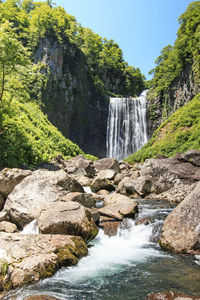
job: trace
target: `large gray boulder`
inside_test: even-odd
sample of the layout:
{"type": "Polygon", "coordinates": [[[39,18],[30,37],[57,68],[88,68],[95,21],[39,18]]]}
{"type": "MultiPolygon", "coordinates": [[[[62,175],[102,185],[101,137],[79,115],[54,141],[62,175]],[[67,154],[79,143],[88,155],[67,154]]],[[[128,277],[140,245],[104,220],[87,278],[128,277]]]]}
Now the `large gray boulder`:
{"type": "Polygon", "coordinates": [[[105,170],[107,169],[111,169],[115,171],[117,173],[121,172],[120,171],[119,164],[117,160],[112,158],[102,158],[104,159],[97,160],[94,162],[94,166],[97,171],[105,170]]]}
{"type": "Polygon", "coordinates": [[[104,190],[106,190],[110,191],[114,190],[114,184],[112,181],[114,178],[116,174],[116,173],[114,170],[110,169],[104,169],[106,170],[101,170],[94,179],[91,183],[90,186],[93,192],[97,192],[103,189],[104,190]]]}
{"type": "Polygon", "coordinates": [[[21,287],[26,284],[34,283],[43,278],[51,276],[62,266],[71,266],[77,264],[78,259],[88,254],[86,243],[79,237],[75,236],[53,235],[30,235],[16,234],[0,233],[0,267],[3,266],[4,270],[0,278],[0,291],[21,287]]]}
{"type": "Polygon", "coordinates": [[[195,166],[200,167],[200,151],[198,150],[190,150],[183,154],[181,153],[179,153],[174,157],[178,160],[182,162],[186,162],[190,163],[195,166]]]}
{"type": "Polygon", "coordinates": [[[96,172],[92,161],[88,160],[82,155],[77,156],[69,160],[64,160],[64,158],[60,155],[59,155],[53,159],[51,163],[56,164],[63,169],[70,175],[82,175],[90,178],[94,177],[94,176],[96,172]]]}
{"type": "Polygon", "coordinates": [[[38,225],[40,233],[49,234],[64,234],[80,236],[87,242],[94,238],[98,234],[98,229],[94,221],[91,217],[90,212],[83,207],[80,203],[72,202],[58,202],[51,205],[45,210],[44,209],[38,219],[38,225]]]}
{"type": "Polygon", "coordinates": [[[66,195],[60,198],[60,200],[66,202],[70,201],[77,202],[81,203],[84,207],[91,208],[97,207],[96,206],[96,201],[94,195],[95,194],[87,193],[83,193],[75,192],[66,195]]]}
{"type": "Polygon", "coordinates": [[[2,194],[5,199],[6,199],[9,194],[11,193],[15,186],[21,182],[24,178],[31,175],[33,173],[29,170],[24,170],[15,168],[11,169],[7,168],[4,168],[0,173],[0,194],[2,194]]]}
{"type": "Polygon", "coordinates": [[[7,211],[11,221],[21,228],[25,225],[31,222],[32,220],[37,218],[42,210],[47,208],[51,204],[58,201],[63,196],[71,192],[84,192],[82,187],[76,180],[71,177],[63,170],[57,171],[37,170],[27,177],[23,179],[23,181],[15,187],[11,194],[9,194],[6,203],[4,207],[4,211],[7,211]]]}
{"type": "Polygon", "coordinates": [[[162,230],[162,234],[160,240],[160,245],[165,249],[173,251],[179,253],[200,253],[200,181],[196,187],[176,208],[169,214],[164,223],[162,230]]]}
{"type": "Polygon", "coordinates": [[[180,202],[193,190],[197,183],[200,179],[200,168],[190,162],[183,161],[175,158],[163,158],[161,159],[152,159],[146,160],[144,164],[140,166],[139,172],[141,176],[136,180],[138,181],[140,177],[146,177],[151,178],[151,192],[148,198],[151,198],[151,193],[153,198],[165,199],[171,202],[180,202]]]}
{"type": "Polygon", "coordinates": [[[100,215],[109,217],[114,218],[118,220],[122,220],[125,217],[134,218],[136,213],[138,212],[138,208],[137,203],[127,197],[126,196],[115,193],[113,193],[105,197],[104,202],[105,207],[100,208],[99,211],[100,215]]]}

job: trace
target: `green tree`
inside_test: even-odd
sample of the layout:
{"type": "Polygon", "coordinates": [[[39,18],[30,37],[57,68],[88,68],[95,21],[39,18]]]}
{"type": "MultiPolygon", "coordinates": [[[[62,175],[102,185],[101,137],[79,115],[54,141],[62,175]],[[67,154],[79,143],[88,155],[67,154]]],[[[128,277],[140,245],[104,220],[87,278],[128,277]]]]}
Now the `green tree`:
{"type": "Polygon", "coordinates": [[[0,54],[1,52],[0,61],[0,75],[1,73],[0,80],[0,107],[1,111],[4,111],[6,107],[6,98],[5,94],[7,85],[7,82],[9,82],[10,76],[12,74],[17,73],[18,67],[26,65],[30,62],[28,56],[28,52],[27,50],[17,38],[17,36],[8,22],[6,22],[0,26],[0,54]]]}

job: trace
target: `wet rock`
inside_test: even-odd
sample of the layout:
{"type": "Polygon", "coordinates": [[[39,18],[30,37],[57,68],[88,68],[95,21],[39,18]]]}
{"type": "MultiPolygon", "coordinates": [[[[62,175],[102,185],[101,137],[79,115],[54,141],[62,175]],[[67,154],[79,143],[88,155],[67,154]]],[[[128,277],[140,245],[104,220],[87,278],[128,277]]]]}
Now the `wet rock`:
{"type": "Polygon", "coordinates": [[[0,192],[3,196],[6,199],[9,194],[11,193],[15,186],[19,184],[24,178],[31,175],[33,173],[29,170],[24,170],[15,168],[11,169],[7,168],[4,168],[0,173],[0,192]]]}
{"type": "Polygon", "coordinates": [[[25,298],[23,299],[25,300],[59,300],[59,299],[52,296],[44,295],[31,295],[33,296],[29,296],[25,298]]]}
{"type": "Polygon", "coordinates": [[[197,254],[200,253],[200,222],[199,224],[200,216],[200,181],[194,190],[167,216],[162,229],[162,234],[160,240],[160,244],[164,249],[171,250],[178,253],[193,253],[197,254]]]}
{"type": "Polygon", "coordinates": [[[191,300],[195,299],[200,300],[200,296],[195,296],[189,295],[178,293],[172,291],[166,292],[164,292],[152,294],[147,295],[145,299],[148,300],[185,300],[191,300]]]}
{"type": "Polygon", "coordinates": [[[87,255],[87,248],[85,243],[81,237],[57,235],[30,235],[16,234],[0,233],[0,249],[4,249],[1,252],[1,257],[6,263],[4,268],[5,270],[4,274],[0,278],[0,284],[3,290],[20,287],[24,285],[36,282],[40,279],[52,276],[58,268],[64,265],[67,266],[75,265],[81,257],[87,255]],[[6,277],[6,285],[3,283],[6,277]]]}
{"type": "Polygon", "coordinates": [[[141,224],[145,225],[149,225],[151,222],[151,221],[149,217],[144,217],[140,219],[137,219],[135,222],[136,227],[138,225],[143,225],[141,224]]]}
{"type": "Polygon", "coordinates": [[[163,223],[159,223],[155,225],[152,231],[152,235],[150,237],[150,241],[154,243],[158,243],[161,235],[163,223]]]}
{"type": "Polygon", "coordinates": [[[8,212],[10,220],[18,226],[22,228],[33,220],[37,218],[42,210],[46,208],[52,203],[59,201],[60,197],[61,197],[71,192],[84,192],[82,187],[76,180],[71,177],[63,170],[57,171],[37,170],[27,177],[23,179],[21,183],[16,186],[12,192],[8,197],[5,205],[4,210],[8,212]]]}
{"type": "Polygon", "coordinates": [[[91,208],[96,206],[96,202],[95,199],[96,199],[93,194],[86,193],[82,193],[76,192],[75,193],[71,193],[60,198],[60,201],[66,202],[69,201],[77,202],[81,203],[84,207],[91,208]]]}
{"type": "Polygon", "coordinates": [[[120,223],[119,220],[117,220],[113,218],[102,216],[100,218],[99,225],[102,230],[103,228],[104,234],[105,234],[109,236],[109,237],[114,236],[116,235],[119,227],[120,227],[120,223]]]}
{"type": "Polygon", "coordinates": [[[7,221],[3,221],[1,222],[0,223],[0,231],[1,231],[9,233],[13,233],[18,231],[17,228],[18,227],[14,224],[7,221]]]}
{"type": "Polygon", "coordinates": [[[50,205],[45,211],[44,209],[38,219],[38,225],[40,233],[47,234],[66,234],[71,235],[80,236],[87,242],[94,238],[98,234],[98,229],[95,224],[93,218],[92,220],[91,215],[80,203],[72,202],[57,202],[50,205]]]}
{"type": "Polygon", "coordinates": [[[112,158],[104,158],[99,160],[98,160],[94,162],[94,166],[97,171],[105,170],[107,169],[111,169],[113,170],[117,173],[121,172],[120,171],[119,164],[117,160],[112,158]]]}

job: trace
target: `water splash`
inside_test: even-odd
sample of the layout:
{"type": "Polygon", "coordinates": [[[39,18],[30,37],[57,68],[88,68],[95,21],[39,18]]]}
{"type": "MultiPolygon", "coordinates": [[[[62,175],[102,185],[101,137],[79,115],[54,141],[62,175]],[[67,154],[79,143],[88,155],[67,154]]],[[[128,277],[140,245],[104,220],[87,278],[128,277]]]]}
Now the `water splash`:
{"type": "Polygon", "coordinates": [[[147,134],[146,113],[146,97],[147,91],[144,91],[139,97],[135,98],[110,98],[109,112],[107,124],[107,138],[106,142],[107,152],[107,157],[115,158],[119,160],[123,159],[127,157],[141,148],[148,140],[147,134]]]}
{"type": "Polygon", "coordinates": [[[24,227],[21,233],[24,234],[39,234],[39,230],[37,220],[34,220],[32,221],[24,227]]]}

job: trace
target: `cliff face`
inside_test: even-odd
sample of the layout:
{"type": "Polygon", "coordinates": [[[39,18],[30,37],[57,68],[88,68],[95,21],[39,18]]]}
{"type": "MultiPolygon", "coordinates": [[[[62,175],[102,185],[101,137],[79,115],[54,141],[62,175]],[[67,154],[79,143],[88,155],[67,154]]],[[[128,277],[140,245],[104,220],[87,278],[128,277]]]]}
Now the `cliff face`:
{"type": "Polygon", "coordinates": [[[106,136],[108,105],[108,99],[97,91],[94,85],[84,54],[73,44],[66,40],[60,44],[56,37],[41,39],[39,45],[34,55],[35,62],[43,62],[45,65],[45,71],[48,77],[47,84],[42,93],[42,98],[45,105],[43,109],[48,116],[49,120],[63,133],[63,135],[79,145],[85,152],[101,157],[106,155],[106,136]]]}
{"type": "Polygon", "coordinates": [[[148,135],[151,137],[153,133],[161,124],[164,121],[173,113],[180,107],[184,106],[188,102],[200,91],[200,85],[199,81],[195,77],[194,72],[191,65],[188,65],[182,73],[178,79],[176,79],[170,87],[168,92],[163,95],[159,97],[154,97],[153,92],[150,90],[147,96],[148,103],[147,116],[148,135]]]}

